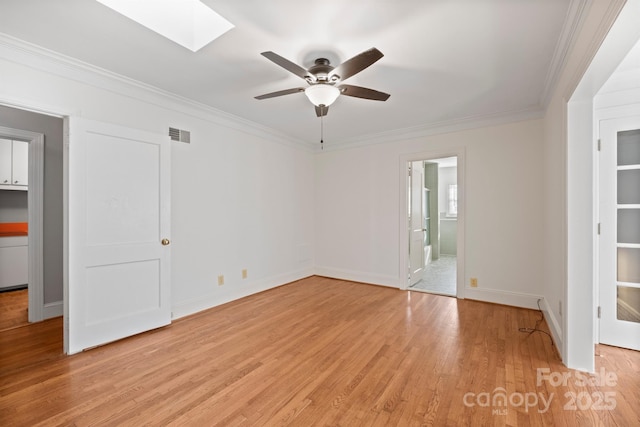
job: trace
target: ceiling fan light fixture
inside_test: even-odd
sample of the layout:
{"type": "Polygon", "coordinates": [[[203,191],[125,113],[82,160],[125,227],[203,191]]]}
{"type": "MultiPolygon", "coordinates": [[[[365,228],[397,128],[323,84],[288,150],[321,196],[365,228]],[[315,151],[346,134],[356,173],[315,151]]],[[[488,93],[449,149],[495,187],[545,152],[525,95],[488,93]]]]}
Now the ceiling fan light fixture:
{"type": "Polygon", "coordinates": [[[321,106],[323,105],[327,107],[331,105],[337,98],[341,94],[340,90],[336,87],[328,84],[316,84],[311,86],[310,86],[305,89],[305,94],[312,103],[316,106],[321,106]]]}

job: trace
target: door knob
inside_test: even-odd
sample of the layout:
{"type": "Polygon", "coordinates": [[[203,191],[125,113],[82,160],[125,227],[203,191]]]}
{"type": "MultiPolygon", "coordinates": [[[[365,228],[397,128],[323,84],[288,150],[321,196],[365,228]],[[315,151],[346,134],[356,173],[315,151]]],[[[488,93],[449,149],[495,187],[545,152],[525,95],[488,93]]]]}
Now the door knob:
{"type": "Polygon", "coordinates": [[[161,244],[165,246],[169,245],[170,244],[170,240],[166,238],[165,238],[161,240],[161,244]]]}

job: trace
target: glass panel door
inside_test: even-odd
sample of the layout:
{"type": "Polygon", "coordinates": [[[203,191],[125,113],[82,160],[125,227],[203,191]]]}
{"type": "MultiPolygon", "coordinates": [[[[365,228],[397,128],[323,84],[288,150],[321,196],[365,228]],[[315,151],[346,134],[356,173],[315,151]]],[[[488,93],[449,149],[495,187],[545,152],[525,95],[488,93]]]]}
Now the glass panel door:
{"type": "Polygon", "coordinates": [[[601,315],[600,324],[600,343],[640,350],[640,117],[626,117],[600,121],[601,150],[599,158],[599,197],[601,230],[599,244],[599,278],[601,315]]]}
{"type": "Polygon", "coordinates": [[[623,321],[640,323],[640,129],[617,132],[617,274],[617,289],[616,318],[623,321]]]}

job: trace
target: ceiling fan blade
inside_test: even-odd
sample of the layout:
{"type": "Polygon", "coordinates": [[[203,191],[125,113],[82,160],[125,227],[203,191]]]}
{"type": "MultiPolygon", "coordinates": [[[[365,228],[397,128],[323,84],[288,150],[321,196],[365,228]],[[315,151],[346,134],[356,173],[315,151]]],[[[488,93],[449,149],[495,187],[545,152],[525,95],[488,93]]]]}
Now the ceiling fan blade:
{"type": "Polygon", "coordinates": [[[326,106],[322,105],[323,106],[316,106],[315,109],[317,117],[319,117],[326,116],[328,112],[328,108],[330,107],[326,106]]]}
{"type": "Polygon", "coordinates": [[[350,85],[341,85],[337,87],[340,89],[342,95],[372,100],[382,101],[386,101],[390,96],[390,94],[363,87],[350,85]]]}
{"type": "Polygon", "coordinates": [[[255,96],[254,98],[259,100],[276,97],[291,94],[302,92],[304,92],[304,88],[291,88],[293,89],[288,89],[274,92],[265,94],[259,96],[255,96]]]}
{"type": "Polygon", "coordinates": [[[284,68],[294,74],[310,82],[316,82],[316,77],[305,69],[300,66],[277,54],[271,51],[270,51],[260,53],[262,55],[276,64],[284,68]]]}
{"type": "Polygon", "coordinates": [[[343,81],[370,66],[384,56],[377,48],[372,48],[359,54],[337,66],[329,73],[329,80],[334,81],[338,78],[343,81]]]}

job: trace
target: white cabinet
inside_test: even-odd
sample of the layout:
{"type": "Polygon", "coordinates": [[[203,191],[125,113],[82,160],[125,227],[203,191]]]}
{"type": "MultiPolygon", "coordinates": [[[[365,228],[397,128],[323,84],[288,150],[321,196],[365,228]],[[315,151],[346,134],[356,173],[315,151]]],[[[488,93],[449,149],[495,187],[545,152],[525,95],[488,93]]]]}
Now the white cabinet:
{"type": "Polygon", "coordinates": [[[12,140],[0,139],[0,185],[9,185],[12,181],[12,165],[13,161],[12,156],[12,140]]]}
{"type": "Polygon", "coordinates": [[[29,143],[22,141],[13,141],[12,148],[13,148],[12,159],[12,180],[13,185],[28,187],[28,151],[29,143]]]}
{"type": "Polygon", "coordinates": [[[0,289],[24,285],[28,283],[28,236],[16,236],[14,237],[0,237],[0,289]]]}
{"type": "Polygon", "coordinates": [[[23,141],[18,141],[6,139],[0,139],[0,189],[21,190],[28,190],[28,143],[23,141]]]}

